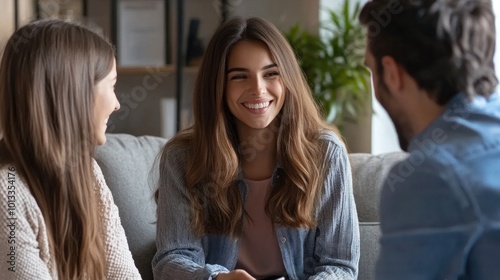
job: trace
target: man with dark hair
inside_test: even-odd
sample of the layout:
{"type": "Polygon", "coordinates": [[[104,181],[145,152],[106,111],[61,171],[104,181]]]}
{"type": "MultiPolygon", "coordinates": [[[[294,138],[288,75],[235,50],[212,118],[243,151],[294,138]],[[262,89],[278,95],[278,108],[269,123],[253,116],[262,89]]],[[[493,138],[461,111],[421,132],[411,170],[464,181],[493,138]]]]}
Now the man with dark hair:
{"type": "Polygon", "coordinates": [[[376,98],[387,111],[396,128],[401,148],[411,153],[408,159],[396,165],[388,176],[381,193],[380,216],[382,233],[381,252],[377,265],[377,279],[499,279],[500,268],[500,97],[494,92],[497,85],[493,63],[495,44],[494,17],[490,0],[371,0],[363,8],[359,17],[367,32],[367,45],[365,63],[371,71],[376,98]]]}

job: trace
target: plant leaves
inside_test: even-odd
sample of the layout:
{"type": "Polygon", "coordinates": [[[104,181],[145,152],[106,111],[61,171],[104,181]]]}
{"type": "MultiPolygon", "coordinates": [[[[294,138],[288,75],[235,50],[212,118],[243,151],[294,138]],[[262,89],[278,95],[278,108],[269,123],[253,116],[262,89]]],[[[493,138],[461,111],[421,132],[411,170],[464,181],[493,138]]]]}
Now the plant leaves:
{"type": "Polygon", "coordinates": [[[355,120],[359,114],[364,112],[367,104],[371,97],[370,82],[370,74],[364,65],[365,34],[358,20],[358,16],[361,9],[360,3],[350,5],[349,0],[344,0],[341,10],[326,10],[329,18],[320,25],[320,34],[324,34],[323,39],[318,35],[312,34],[304,30],[297,23],[284,34],[296,52],[299,63],[313,92],[314,98],[324,113],[325,121],[337,125],[339,129],[343,126],[343,122],[355,120]]]}

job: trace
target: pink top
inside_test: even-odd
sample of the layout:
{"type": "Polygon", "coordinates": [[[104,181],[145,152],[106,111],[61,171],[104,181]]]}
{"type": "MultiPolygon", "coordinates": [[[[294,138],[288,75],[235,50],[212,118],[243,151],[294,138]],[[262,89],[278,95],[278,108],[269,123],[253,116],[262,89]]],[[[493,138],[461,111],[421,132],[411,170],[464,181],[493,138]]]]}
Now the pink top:
{"type": "Polygon", "coordinates": [[[272,221],[265,211],[265,203],[271,187],[271,179],[256,181],[245,179],[248,186],[245,209],[249,217],[245,217],[243,227],[243,234],[241,238],[237,264],[236,268],[243,269],[256,278],[260,278],[285,275],[286,271],[284,267],[281,253],[277,238],[272,221]]]}

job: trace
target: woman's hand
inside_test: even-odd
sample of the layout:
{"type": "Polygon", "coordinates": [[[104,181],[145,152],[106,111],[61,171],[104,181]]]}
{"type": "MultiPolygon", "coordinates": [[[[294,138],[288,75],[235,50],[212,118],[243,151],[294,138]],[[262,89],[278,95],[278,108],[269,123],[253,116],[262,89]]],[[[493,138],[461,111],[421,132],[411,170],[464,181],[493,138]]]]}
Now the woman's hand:
{"type": "Polygon", "coordinates": [[[240,269],[236,269],[228,273],[219,273],[215,279],[218,280],[255,280],[257,279],[253,277],[244,270],[240,269]]]}

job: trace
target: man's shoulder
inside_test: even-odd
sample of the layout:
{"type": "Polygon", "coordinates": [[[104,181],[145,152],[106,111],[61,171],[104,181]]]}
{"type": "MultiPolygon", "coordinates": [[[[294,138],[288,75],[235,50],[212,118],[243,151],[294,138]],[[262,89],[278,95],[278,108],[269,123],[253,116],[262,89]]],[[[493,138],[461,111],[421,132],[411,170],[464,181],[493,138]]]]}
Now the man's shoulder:
{"type": "MultiPolygon", "coordinates": [[[[423,152],[419,151],[409,153],[405,159],[398,162],[391,168],[385,183],[386,186],[392,189],[396,186],[407,186],[418,185],[420,184],[430,177],[439,177],[441,172],[445,172],[449,167],[443,160],[433,154],[426,154],[423,152]]],[[[416,190],[409,187],[409,191],[416,190]]]]}
{"type": "Polygon", "coordinates": [[[412,140],[409,148],[412,155],[408,160],[415,160],[422,157],[428,161],[447,165],[454,164],[459,165],[467,162],[472,158],[488,157],[492,152],[499,154],[500,160],[500,106],[497,111],[491,110],[492,105],[485,101],[481,102],[465,103],[456,102],[449,105],[442,115],[419,135],[412,140]]]}
{"type": "Polygon", "coordinates": [[[451,199],[456,198],[468,200],[464,185],[463,170],[463,166],[459,166],[456,162],[456,158],[446,150],[437,148],[427,153],[420,150],[411,152],[406,159],[396,163],[390,170],[382,188],[382,196],[390,200],[406,200],[404,199],[415,200],[422,199],[422,202],[437,199],[451,199]]]}
{"type": "Polygon", "coordinates": [[[384,231],[400,230],[425,226],[430,228],[443,226],[450,227],[476,220],[471,203],[471,197],[462,186],[462,182],[453,167],[433,156],[423,158],[418,155],[410,154],[408,158],[394,165],[388,175],[381,192],[380,215],[384,231]]]}

